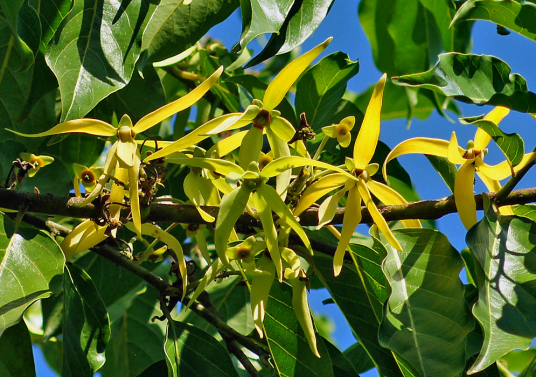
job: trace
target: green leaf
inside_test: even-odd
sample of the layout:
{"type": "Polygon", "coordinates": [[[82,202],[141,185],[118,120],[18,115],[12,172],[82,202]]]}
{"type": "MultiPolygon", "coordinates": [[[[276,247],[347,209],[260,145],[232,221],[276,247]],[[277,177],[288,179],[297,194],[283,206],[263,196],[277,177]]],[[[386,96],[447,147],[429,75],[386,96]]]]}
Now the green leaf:
{"type": "Polygon", "coordinates": [[[276,369],[280,376],[334,376],[328,350],[324,344],[322,338],[317,336],[317,345],[321,358],[317,358],[311,351],[309,344],[294,312],[292,304],[292,288],[285,283],[274,283],[271,288],[264,321],[265,334],[273,359],[276,369]]]}
{"type": "Polygon", "coordinates": [[[486,212],[484,218],[467,233],[466,241],[481,269],[481,274],[477,275],[479,294],[478,300],[473,309],[474,316],[480,322],[484,335],[484,339],[482,349],[475,363],[467,373],[471,373],[482,370],[510,351],[516,349],[528,349],[536,333],[536,325],[532,319],[536,302],[536,289],[533,283],[536,278],[533,253],[534,249],[533,235],[536,230],[536,224],[528,219],[512,216],[502,217],[494,213],[489,203],[489,199],[484,195],[486,212]]]}
{"type": "Polygon", "coordinates": [[[425,155],[425,156],[447,185],[452,193],[454,193],[454,188],[455,180],[458,168],[453,164],[446,158],[430,155],[425,155]]]}
{"type": "Polygon", "coordinates": [[[465,366],[465,347],[467,334],[473,330],[474,323],[465,302],[463,285],[458,276],[463,266],[463,262],[459,254],[451,245],[446,237],[436,230],[424,229],[402,229],[393,232],[405,252],[400,252],[389,246],[383,269],[384,273],[389,281],[392,291],[387,303],[379,333],[380,344],[391,349],[412,365],[414,369],[424,376],[453,376],[462,372],[465,366]]]}
{"type": "Polygon", "coordinates": [[[41,44],[39,48],[42,54],[45,54],[47,45],[52,39],[61,22],[67,15],[71,9],[73,0],[48,0],[47,4],[48,6],[41,6],[39,10],[39,15],[41,22],[41,44]],[[48,5],[53,3],[53,6],[48,5]]]}
{"type": "Polygon", "coordinates": [[[161,376],[165,376],[169,373],[168,372],[167,364],[165,360],[161,360],[153,364],[146,369],[140,374],[136,377],[148,377],[161,376]]]}
{"type": "MultiPolygon", "coordinates": [[[[112,337],[106,350],[107,360],[100,372],[103,377],[136,377],[151,365],[165,358],[163,350],[165,325],[159,321],[152,322],[151,319],[155,316],[160,316],[161,312],[157,309],[159,292],[149,286],[145,292],[133,296],[133,301],[130,297],[126,298],[130,304],[127,310],[122,310],[113,317],[112,330],[112,337]]],[[[115,309],[111,308],[109,313],[113,313],[115,309]]],[[[124,305],[116,305],[122,308],[124,305]]]]}
{"type": "Polygon", "coordinates": [[[375,367],[374,363],[364,348],[361,343],[357,342],[351,346],[344,351],[344,354],[347,358],[352,364],[358,373],[362,373],[367,371],[375,367]]]}
{"type": "Polygon", "coordinates": [[[330,293],[333,299],[347,320],[355,336],[363,346],[381,373],[388,376],[403,376],[392,353],[381,346],[378,341],[378,330],[382,317],[383,305],[388,296],[389,286],[381,269],[381,264],[386,252],[381,244],[374,250],[362,245],[350,245],[357,267],[345,264],[340,275],[336,279],[333,274],[333,259],[320,253],[315,253],[315,271],[330,293]]]}
{"type": "MultiPolygon", "coordinates": [[[[210,296],[210,301],[217,310],[222,319],[230,326],[241,334],[246,335],[250,334],[254,330],[254,326],[250,304],[250,296],[247,287],[238,284],[242,279],[237,276],[227,278],[216,284],[212,284],[205,290],[210,296]]],[[[212,336],[219,337],[217,329],[191,310],[182,310],[176,320],[189,323],[206,332],[212,336]]]]}
{"type": "Polygon", "coordinates": [[[425,72],[391,78],[394,84],[402,86],[417,87],[429,89],[441,94],[467,103],[481,105],[486,104],[504,106],[522,112],[536,112],[536,95],[528,90],[525,79],[517,74],[511,74],[511,68],[503,61],[493,56],[455,53],[439,54],[439,62],[431,69],[425,72]]]}
{"type": "Polygon", "coordinates": [[[60,289],[61,276],[64,265],[64,256],[58,244],[48,235],[44,232],[36,229],[20,226],[15,230],[15,223],[8,217],[0,211],[0,285],[2,289],[2,295],[0,295],[0,334],[9,327],[17,323],[28,306],[39,299],[50,296],[52,292],[60,289]]]}
{"type": "Polygon", "coordinates": [[[283,24],[278,32],[271,35],[270,39],[261,52],[253,59],[248,63],[246,67],[250,67],[258,64],[274,56],[287,53],[299,46],[315,31],[327,15],[334,1],[335,0],[303,0],[294,2],[283,24]]]}
{"type": "Polygon", "coordinates": [[[64,320],[63,335],[64,355],[62,376],[76,376],[91,375],[96,371],[101,368],[105,361],[104,351],[110,338],[110,324],[109,317],[103,302],[89,276],[86,272],[76,265],[68,264],[64,274],[64,320]]]}
{"type": "Polygon", "coordinates": [[[529,366],[534,359],[535,361],[536,355],[536,348],[531,348],[523,351],[517,350],[513,351],[505,355],[501,358],[505,363],[508,367],[509,371],[514,372],[520,372],[529,366]]]}
{"type": "Polygon", "coordinates": [[[519,377],[529,377],[534,376],[534,375],[536,372],[536,356],[530,363],[519,375],[519,377]]]}
{"type": "Polygon", "coordinates": [[[512,30],[536,42],[536,4],[529,1],[519,1],[511,0],[507,1],[495,0],[468,0],[459,8],[452,22],[453,26],[461,21],[487,20],[512,30]]]}
{"type": "Polygon", "coordinates": [[[251,40],[260,35],[267,33],[278,33],[290,11],[294,0],[283,0],[276,2],[268,0],[241,0],[242,26],[242,34],[238,43],[233,49],[239,51],[247,45],[251,40]]]}
{"type": "MultiPolygon", "coordinates": [[[[24,39],[30,38],[30,44],[41,37],[32,35],[31,31],[32,27],[40,30],[39,20],[35,11],[28,3],[23,0],[0,0],[0,7],[3,16],[1,23],[7,26],[6,34],[10,40],[8,49],[14,49],[20,58],[19,65],[15,68],[15,72],[23,72],[33,63],[34,53],[24,39]],[[29,22],[27,28],[25,22],[29,22]]],[[[9,59],[9,55],[5,56],[9,59]]]]}
{"type": "MultiPolygon", "coordinates": [[[[322,338],[324,343],[328,350],[331,360],[333,367],[334,376],[341,377],[359,377],[358,371],[355,368],[355,364],[353,364],[353,360],[350,359],[347,354],[342,352],[334,345],[330,342],[324,338],[322,338]]],[[[370,361],[371,368],[375,366],[370,361]]],[[[361,351],[362,349],[366,356],[366,353],[361,346],[361,351]]]]}
{"type": "Polygon", "coordinates": [[[516,133],[512,133],[508,134],[503,132],[499,127],[492,122],[484,119],[482,115],[478,117],[466,118],[461,118],[459,119],[462,124],[471,124],[480,128],[490,135],[505,155],[512,166],[514,166],[520,163],[524,154],[524,140],[516,133]]]}
{"type": "Polygon", "coordinates": [[[0,375],[6,377],[29,377],[36,376],[36,372],[34,362],[32,346],[29,332],[24,321],[20,321],[17,325],[12,326],[3,333],[0,338],[0,375]]]}
{"type": "Polygon", "coordinates": [[[183,1],[171,0],[161,0],[145,30],[142,43],[142,50],[147,50],[149,62],[161,61],[177,55],[193,45],[214,26],[228,18],[231,13],[239,6],[239,0],[199,0],[193,1],[188,5],[184,5],[183,1]]]}
{"type": "Polygon", "coordinates": [[[46,61],[58,79],[60,89],[62,106],[61,121],[84,117],[103,98],[127,85],[131,77],[140,53],[141,29],[146,17],[150,17],[147,4],[136,1],[124,5],[110,0],[98,0],[93,2],[74,0],[73,8],[62,21],[46,51],[46,61]]]}
{"type": "Polygon", "coordinates": [[[532,204],[526,204],[524,205],[516,205],[512,206],[512,209],[515,215],[517,216],[526,218],[532,221],[536,222],[536,205],[532,204]]]}
{"type": "Polygon", "coordinates": [[[227,351],[214,337],[190,324],[174,321],[170,321],[168,325],[165,344],[166,361],[168,366],[169,376],[175,377],[194,374],[202,376],[238,376],[227,351]]]}
{"type": "Polygon", "coordinates": [[[295,104],[297,114],[306,113],[308,122],[311,127],[315,128],[327,125],[323,122],[336,106],[341,99],[346,89],[347,82],[359,72],[359,62],[353,62],[349,59],[348,55],[341,52],[336,52],[325,57],[319,62],[309,69],[299,80],[297,84],[295,104]]]}

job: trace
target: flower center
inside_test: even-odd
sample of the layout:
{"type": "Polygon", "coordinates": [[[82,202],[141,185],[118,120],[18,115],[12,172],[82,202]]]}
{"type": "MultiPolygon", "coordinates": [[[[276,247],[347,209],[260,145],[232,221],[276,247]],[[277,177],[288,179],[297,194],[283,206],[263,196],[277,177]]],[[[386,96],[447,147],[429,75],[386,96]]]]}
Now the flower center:
{"type": "Polygon", "coordinates": [[[339,126],[337,128],[337,132],[338,136],[343,136],[347,135],[349,131],[348,127],[344,124],[339,124],[339,126]]]}
{"type": "Polygon", "coordinates": [[[482,151],[471,148],[464,153],[464,158],[470,160],[477,158],[477,157],[482,155],[482,151]]]}
{"type": "Polygon", "coordinates": [[[261,170],[269,163],[272,161],[272,157],[271,159],[270,157],[265,155],[266,156],[262,156],[259,160],[259,166],[261,170]]]}
{"type": "Polygon", "coordinates": [[[359,170],[357,168],[356,171],[356,176],[361,179],[365,182],[368,182],[370,179],[370,175],[367,170],[361,170],[359,174],[358,175],[359,170]]]}
{"type": "Polygon", "coordinates": [[[34,157],[29,162],[34,165],[35,168],[39,168],[44,162],[41,158],[35,157],[34,157]]]}
{"type": "Polygon", "coordinates": [[[131,139],[133,139],[136,135],[136,134],[130,127],[126,126],[123,126],[118,129],[117,136],[120,140],[122,142],[127,142],[131,139]]]}
{"type": "Polygon", "coordinates": [[[262,109],[259,113],[254,119],[253,122],[253,126],[257,128],[262,129],[267,126],[271,123],[271,116],[269,111],[262,109]]]}
{"type": "Polygon", "coordinates": [[[83,172],[81,176],[81,179],[84,184],[90,184],[94,182],[95,181],[95,177],[93,173],[89,170],[87,170],[83,172]]]}
{"type": "Polygon", "coordinates": [[[248,258],[251,254],[251,250],[247,248],[238,248],[235,253],[235,255],[236,259],[240,259],[242,260],[248,258]]]}

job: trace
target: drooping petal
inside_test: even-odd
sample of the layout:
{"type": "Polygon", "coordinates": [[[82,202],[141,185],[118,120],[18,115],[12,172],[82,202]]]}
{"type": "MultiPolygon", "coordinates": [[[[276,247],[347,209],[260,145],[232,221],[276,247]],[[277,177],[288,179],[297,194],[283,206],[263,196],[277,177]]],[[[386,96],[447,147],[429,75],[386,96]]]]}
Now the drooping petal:
{"type": "Polygon", "coordinates": [[[269,178],[273,177],[289,169],[305,166],[311,166],[323,168],[327,170],[331,170],[345,175],[348,179],[356,180],[356,177],[350,174],[346,171],[336,166],[334,166],[324,162],[303,157],[295,156],[290,156],[286,157],[282,157],[278,159],[271,162],[264,167],[261,173],[261,177],[269,178]]]}
{"type": "Polygon", "coordinates": [[[357,168],[364,169],[371,159],[375,152],[380,132],[380,120],[383,97],[383,92],[385,87],[387,76],[385,73],[375,86],[372,96],[366,110],[363,121],[354,145],[353,156],[357,168]]]}
{"type": "Polygon", "coordinates": [[[222,175],[226,176],[232,172],[240,175],[244,174],[244,170],[239,166],[229,161],[221,159],[205,158],[200,158],[195,157],[191,158],[169,158],[165,160],[167,161],[176,164],[189,166],[194,167],[207,169],[215,172],[222,175]]]}
{"type": "Polygon", "coordinates": [[[448,146],[447,153],[447,157],[448,159],[451,163],[460,165],[465,163],[466,161],[467,160],[462,157],[465,150],[459,147],[459,146],[455,132],[453,132],[448,146]]]}
{"type": "Polygon", "coordinates": [[[236,149],[240,147],[241,143],[247,132],[248,131],[241,131],[232,135],[221,140],[215,144],[206,152],[206,156],[212,158],[220,158],[232,152],[236,149]]]}
{"type": "MultiPolygon", "coordinates": [[[[276,136],[272,127],[266,127],[266,133],[269,144],[273,153],[273,159],[277,159],[282,157],[286,157],[291,155],[289,146],[287,142],[276,136]]],[[[288,187],[290,183],[292,171],[289,169],[276,176],[276,190],[282,198],[285,201],[288,187]]]]}
{"type": "Polygon", "coordinates": [[[140,230],[141,232],[141,211],[139,199],[138,186],[140,163],[141,162],[139,156],[136,156],[132,167],[128,169],[129,183],[130,205],[131,206],[132,220],[134,227],[138,236],[141,237],[140,230]]]}
{"type": "Polygon", "coordinates": [[[6,128],[6,130],[14,133],[20,136],[29,137],[41,137],[60,134],[71,133],[85,133],[99,136],[108,137],[115,136],[117,132],[117,129],[108,123],[94,119],[85,118],[83,119],[77,119],[68,121],[57,125],[47,131],[35,134],[25,134],[6,128]]]}
{"type": "Polygon", "coordinates": [[[474,181],[475,169],[473,164],[468,161],[460,167],[456,175],[454,193],[455,201],[459,216],[464,226],[465,226],[468,231],[473,225],[477,223],[476,210],[476,203],[474,197],[474,181]]]}
{"type": "Polygon", "coordinates": [[[186,95],[146,115],[137,122],[133,129],[137,134],[145,131],[151,127],[172,116],[172,115],[192,106],[203,97],[206,93],[216,82],[223,72],[223,66],[220,66],[212,75],[186,95]]]}
{"type": "MultiPolygon", "coordinates": [[[[390,187],[379,182],[373,180],[369,180],[366,184],[372,194],[378,198],[382,203],[386,205],[399,204],[407,204],[407,202],[402,195],[390,187]]],[[[422,226],[418,219],[412,219],[408,220],[401,220],[402,224],[406,227],[416,227],[421,228],[422,226]]]]}
{"type": "Polygon", "coordinates": [[[325,41],[299,57],[290,63],[284,68],[279,73],[268,86],[263,97],[263,109],[270,111],[276,108],[283,99],[289,90],[302,73],[306,70],[310,63],[328,46],[332,39],[331,37],[325,41]]]}
{"type": "Polygon", "coordinates": [[[318,210],[318,225],[316,228],[317,230],[321,228],[325,225],[332,221],[338,207],[338,204],[346,192],[347,190],[342,189],[338,192],[325,199],[324,201],[320,206],[318,210]]]}
{"type": "Polygon", "coordinates": [[[271,287],[275,278],[275,268],[273,262],[268,257],[263,255],[257,263],[257,268],[253,275],[251,283],[250,298],[253,318],[255,326],[260,338],[264,337],[263,323],[265,315],[271,287]]]}
{"type": "Polygon", "coordinates": [[[334,255],[333,263],[334,271],[334,276],[338,276],[342,269],[346,249],[354,233],[357,226],[360,222],[362,217],[361,212],[361,195],[356,184],[349,189],[345,213],[343,219],[343,225],[338,245],[334,255]]]}
{"type": "Polygon", "coordinates": [[[383,177],[387,182],[387,163],[400,156],[407,154],[412,154],[416,153],[447,158],[449,142],[443,139],[427,138],[413,138],[403,141],[390,151],[390,152],[387,156],[382,168],[383,177]]]}
{"type": "Polygon", "coordinates": [[[197,298],[210,284],[216,280],[216,278],[221,271],[223,271],[226,266],[221,261],[218,257],[210,266],[206,271],[204,276],[199,282],[199,284],[194,293],[189,297],[189,301],[185,309],[187,309],[194,303],[197,298]]]}
{"type": "Polygon", "coordinates": [[[505,162],[499,164],[491,166],[483,162],[482,159],[477,157],[474,162],[476,167],[476,170],[487,176],[492,179],[499,181],[512,176],[512,169],[506,160],[505,162]]]}
{"type": "Polygon", "coordinates": [[[295,136],[296,130],[288,120],[282,117],[278,116],[272,117],[270,126],[267,128],[270,128],[276,136],[284,142],[287,143],[295,136]]]}
{"type": "Polygon", "coordinates": [[[92,247],[103,241],[106,237],[105,232],[107,226],[98,226],[92,220],[87,219],[81,223],[68,234],[60,245],[65,255],[66,261],[69,261],[74,254],[92,247]]]}
{"type": "Polygon", "coordinates": [[[117,152],[116,151],[118,162],[122,167],[129,168],[133,166],[135,158],[137,151],[137,143],[132,139],[125,142],[118,141],[117,152]]]}
{"type": "Polygon", "coordinates": [[[370,195],[369,190],[365,183],[362,181],[358,181],[358,188],[364,202],[374,222],[378,228],[382,233],[390,245],[399,251],[402,251],[402,247],[398,241],[394,236],[391,231],[385,219],[380,213],[377,208],[370,195]]]}
{"type": "MultiPolygon", "coordinates": [[[[496,106],[491,112],[486,115],[484,119],[492,122],[497,126],[505,116],[509,113],[510,109],[502,106],[496,106]]],[[[475,135],[474,144],[474,148],[477,150],[483,150],[489,143],[492,137],[482,129],[478,128],[475,135]]]]}
{"type": "Polygon", "coordinates": [[[215,218],[202,209],[200,206],[205,204],[200,189],[201,184],[200,182],[202,178],[196,173],[192,171],[185,177],[183,184],[184,191],[189,200],[193,203],[203,220],[209,223],[214,222],[215,218]]]}
{"type": "Polygon", "coordinates": [[[263,130],[259,128],[253,126],[247,133],[244,138],[239,152],[239,159],[240,165],[243,169],[247,170],[249,164],[253,161],[258,162],[263,143],[263,130]]]}
{"type": "MultiPolygon", "coordinates": [[[[290,280],[292,287],[293,294],[292,297],[292,303],[295,314],[309,344],[310,348],[314,355],[319,358],[321,357],[318,351],[316,336],[307,297],[306,282],[299,278],[290,280]]],[[[302,276],[299,277],[305,277],[303,271],[300,271],[302,276]]]]}
{"type": "Polygon", "coordinates": [[[335,173],[323,177],[309,186],[303,193],[298,204],[294,210],[294,215],[298,216],[307,209],[320,198],[339,187],[345,184],[348,179],[345,175],[335,173]]]}
{"type": "MultiPolygon", "coordinates": [[[[113,182],[110,194],[110,199],[109,214],[111,219],[119,221],[120,219],[120,214],[125,194],[125,190],[123,186],[115,183],[115,181],[113,182]]],[[[114,175],[115,179],[127,185],[129,179],[128,174],[128,169],[117,166],[114,171],[114,175]]],[[[111,235],[115,238],[117,234],[117,228],[111,230],[111,235]]]]}

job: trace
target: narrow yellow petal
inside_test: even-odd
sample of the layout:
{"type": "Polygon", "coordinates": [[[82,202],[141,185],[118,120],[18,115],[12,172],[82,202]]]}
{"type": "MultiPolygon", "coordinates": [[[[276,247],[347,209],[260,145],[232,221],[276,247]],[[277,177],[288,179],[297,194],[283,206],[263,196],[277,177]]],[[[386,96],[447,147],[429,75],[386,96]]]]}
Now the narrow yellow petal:
{"type": "Polygon", "coordinates": [[[447,153],[447,157],[450,162],[454,164],[458,164],[460,165],[465,163],[466,161],[462,156],[465,150],[459,147],[457,140],[457,138],[455,132],[453,132],[448,147],[447,153]]]}
{"type": "Polygon", "coordinates": [[[494,180],[500,181],[511,176],[512,174],[512,169],[508,162],[509,161],[503,161],[505,162],[495,165],[491,166],[484,163],[481,158],[476,158],[475,163],[476,169],[483,174],[494,180]]]}
{"type": "Polygon", "coordinates": [[[387,156],[383,166],[382,174],[384,178],[387,182],[387,163],[400,156],[407,154],[412,154],[416,153],[421,154],[432,155],[440,157],[447,157],[449,142],[442,139],[426,138],[414,138],[403,141],[394,148],[391,151],[387,156]]]}
{"type": "MultiPolygon", "coordinates": [[[[502,106],[496,106],[491,112],[486,115],[484,119],[492,122],[496,125],[499,125],[503,118],[509,113],[510,109],[502,106]]],[[[475,149],[480,150],[484,149],[489,143],[492,137],[480,128],[478,128],[475,135],[474,145],[475,149]]]]}
{"type": "Polygon", "coordinates": [[[213,135],[218,134],[226,130],[231,130],[244,127],[252,122],[259,113],[261,109],[257,106],[252,104],[247,107],[244,113],[235,113],[223,115],[214,119],[218,119],[222,118],[223,120],[218,126],[211,130],[206,133],[208,135],[213,135]]]}
{"type": "Polygon", "coordinates": [[[241,143],[247,132],[248,131],[241,131],[221,140],[214,145],[206,152],[206,156],[212,158],[220,158],[230,153],[236,149],[240,147],[241,143]]]}
{"type": "Polygon", "coordinates": [[[103,241],[106,237],[105,232],[107,226],[98,226],[92,221],[88,219],[81,223],[68,234],[60,245],[65,255],[66,261],[69,261],[73,255],[77,253],[92,247],[103,241]]]}
{"type": "MultiPolygon", "coordinates": [[[[407,204],[407,201],[396,191],[390,187],[378,182],[371,180],[369,180],[366,184],[372,194],[378,198],[382,203],[386,205],[399,204],[407,204]]],[[[417,227],[421,228],[422,226],[418,219],[402,220],[402,224],[406,227],[417,227]]]]}
{"type": "Polygon", "coordinates": [[[337,193],[328,197],[324,201],[320,206],[318,210],[318,219],[319,224],[316,228],[317,230],[321,228],[325,225],[332,221],[338,207],[338,204],[344,195],[346,191],[343,189],[337,193]]]}
{"type": "Polygon", "coordinates": [[[403,251],[401,245],[392,233],[386,221],[383,216],[379,212],[370,195],[369,190],[365,183],[360,180],[357,185],[360,193],[366,206],[374,222],[378,228],[382,233],[387,240],[389,244],[399,251],[403,251]]]}
{"type": "Polygon", "coordinates": [[[369,103],[367,107],[363,121],[354,145],[353,156],[357,168],[364,169],[371,160],[376,148],[380,132],[380,120],[383,97],[383,92],[385,87],[387,76],[385,73],[380,79],[376,85],[369,103]]]}
{"type": "Polygon", "coordinates": [[[343,225],[339,242],[334,255],[334,276],[338,276],[342,269],[346,249],[354,233],[357,226],[361,220],[361,194],[356,183],[348,192],[348,196],[345,213],[343,220],[343,225]]]}
{"type": "Polygon", "coordinates": [[[315,356],[319,358],[321,357],[318,351],[316,336],[307,297],[306,282],[297,278],[290,280],[293,292],[292,299],[292,303],[295,314],[309,344],[311,350],[315,356]]]}
{"type": "Polygon", "coordinates": [[[464,226],[465,226],[468,231],[473,225],[477,223],[476,210],[476,203],[474,197],[474,179],[475,169],[473,164],[469,162],[465,162],[459,169],[456,175],[454,193],[455,201],[459,216],[464,226]]]}
{"type": "Polygon", "coordinates": [[[138,236],[141,237],[141,212],[139,199],[138,188],[138,181],[139,175],[140,161],[139,157],[134,159],[134,163],[132,167],[128,169],[130,201],[132,217],[132,221],[135,229],[138,236]]]}
{"type": "Polygon", "coordinates": [[[275,117],[272,117],[271,123],[269,127],[274,133],[279,138],[286,143],[287,143],[295,136],[296,130],[288,120],[279,116],[275,117]]]}
{"type": "Polygon", "coordinates": [[[258,262],[256,272],[252,277],[250,293],[250,299],[254,324],[260,338],[264,337],[263,323],[269,298],[269,293],[275,277],[275,268],[273,262],[268,257],[263,255],[258,262]]]}
{"type": "MultiPolygon", "coordinates": [[[[275,129],[271,127],[266,127],[266,133],[267,139],[273,153],[273,159],[277,159],[282,157],[286,157],[291,155],[290,150],[288,143],[276,135],[274,131],[275,129]]],[[[276,190],[283,200],[286,198],[287,190],[291,180],[291,169],[289,169],[276,176],[276,190]]]]}
{"type": "Polygon", "coordinates": [[[145,131],[151,127],[170,117],[176,113],[181,111],[193,105],[203,97],[206,93],[216,82],[223,72],[223,66],[220,66],[212,75],[186,95],[146,115],[137,122],[133,129],[135,133],[140,133],[145,131]]]}
{"type": "Polygon", "coordinates": [[[57,125],[47,131],[35,134],[26,134],[5,128],[6,130],[14,133],[20,136],[29,137],[41,137],[60,134],[71,133],[85,133],[100,136],[109,137],[117,135],[117,129],[108,123],[94,119],[87,119],[77,119],[68,121],[57,125]]]}
{"type": "Polygon", "coordinates": [[[260,153],[262,148],[263,142],[263,130],[256,127],[251,127],[245,136],[239,152],[239,161],[240,165],[243,169],[247,170],[249,165],[252,161],[258,162],[260,157],[260,153]]]}
{"type": "Polygon", "coordinates": [[[128,168],[133,166],[137,150],[137,145],[133,139],[124,142],[118,141],[118,145],[116,154],[119,164],[123,167],[128,168]]]}
{"type": "Polygon", "coordinates": [[[328,46],[332,39],[333,38],[329,38],[322,43],[293,61],[280,71],[280,72],[273,80],[266,89],[263,99],[264,109],[269,111],[272,110],[278,106],[294,83],[307,68],[312,61],[328,46]]]}
{"type": "Polygon", "coordinates": [[[330,137],[332,138],[336,138],[337,136],[336,132],[337,130],[337,126],[339,125],[334,125],[322,127],[322,131],[325,135],[330,137]]]}
{"type": "Polygon", "coordinates": [[[301,196],[298,204],[294,210],[294,215],[298,216],[310,207],[314,203],[319,199],[330,192],[341,186],[345,184],[348,179],[347,177],[341,174],[331,174],[323,177],[309,186],[306,189],[301,196]]]}

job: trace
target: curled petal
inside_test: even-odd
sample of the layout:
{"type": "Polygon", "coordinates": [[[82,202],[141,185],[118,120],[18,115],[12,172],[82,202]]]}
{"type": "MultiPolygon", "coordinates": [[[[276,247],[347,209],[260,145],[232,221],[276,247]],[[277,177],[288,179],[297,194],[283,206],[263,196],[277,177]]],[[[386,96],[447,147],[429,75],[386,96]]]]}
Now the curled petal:
{"type": "Polygon", "coordinates": [[[362,217],[361,212],[361,195],[357,185],[353,185],[348,192],[348,196],[345,213],[343,219],[343,225],[338,245],[334,255],[333,264],[334,262],[334,276],[338,276],[342,269],[346,249],[354,233],[357,226],[360,222],[362,217]]]}
{"type": "MultiPolygon", "coordinates": [[[[492,122],[497,126],[503,118],[509,113],[510,109],[502,106],[496,106],[491,112],[486,115],[484,119],[492,122]]],[[[478,128],[475,135],[474,148],[478,150],[483,150],[489,143],[491,139],[491,136],[481,128],[478,128]]]]}
{"type": "Polygon", "coordinates": [[[476,167],[476,170],[487,176],[492,179],[499,181],[509,177],[512,175],[512,169],[508,162],[509,161],[503,161],[505,162],[496,165],[490,166],[483,162],[481,158],[477,158],[474,162],[476,167]]]}
{"type": "Polygon", "coordinates": [[[353,156],[357,168],[364,169],[371,159],[375,152],[380,132],[380,120],[383,97],[383,92],[385,87],[387,76],[385,73],[375,86],[371,99],[367,107],[363,121],[354,145],[353,156]]]}
{"type": "Polygon", "coordinates": [[[136,133],[140,133],[144,131],[177,113],[193,105],[204,96],[207,91],[214,85],[223,72],[223,66],[220,66],[213,74],[202,83],[186,95],[146,115],[137,122],[133,129],[136,133]]]}
{"type": "Polygon", "coordinates": [[[288,120],[282,117],[278,116],[276,117],[272,117],[271,124],[269,127],[273,132],[276,136],[284,142],[287,143],[295,136],[296,130],[288,120]]]}
{"type": "Polygon", "coordinates": [[[107,226],[99,226],[89,219],[81,223],[68,234],[60,245],[65,255],[66,261],[69,261],[74,254],[92,247],[103,241],[106,237],[105,232],[107,226]]]}
{"type": "Polygon", "coordinates": [[[291,87],[298,78],[307,68],[312,61],[328,46],[332,39],[333,38],[328,38],[327,40],[299,57],[290,63],[284,68],[280,72],[269,85],[266,90],[263,99],[264,104],[263,108],[268,111],[272,110],[279,105],[291,87]]]}
{"type": "Polygon", "coordinates": [[[212,135],[220,133],[226,130],[231,130],[241,128],[249,124],[254,120],[261,110],[256,104],[250,104],[243,113],[233,113],[232,117],[227,116],[230,114],[227,114],[215,119],[223,118],[224,120],[215,128],[207,132],[207,135],[212,135]]]}
{"type": "MultiPolygon", "coordinates": [[[[419,154],[432,155],[446,158],[448,154],[448,148],[449,142],[442,139],[426,138],[414,138],[403,141],[394,148],[391,151],[387,156],[383,166],[383,177],[387,182],[387,164],[392,160],[402,155],[418,153],[419,154]]],[[[461,147],[459,151],[462,151],[461,147]]]]}
{"type": "Polygon", "coordinates": [[[347,177],[341,174],[334,173],[323,177],[309,186],[304,192],[301,196],[298,204],[294,210],[294,215],[298,216],[307,209],[314,203],[319,199],[330,192],[343,185],[348,179],[347,177]]]}
{"type": "Polygon", "coordinates": [[[459,216],[464,226],[465,226],[468,231],[473,225],[477,223],[476,210],[476,203],[473,195],[474,189],[474,179],[475,169],[473,164],[468,161],[460,167],[456,175],[454,193],[455,201],[459,216]]]}
{"type": "Polygon", "coordinates": [[[117,129],[108,123],[94,119],[87,119],[77,119],[68,121],[57,125],[47,131],[35,134],[26,134],[5,128],[6,130],[14,133],[20,136],[29,137],[41,137],[60,134],[71,133],[85,133],[100,136],[109,137],[117,135],[117,129]]]}
{"type": "Polygon", "coordinates": [[[364,202],[367,207],[372,218],[374,222],[378,228],[382,233],[387,240],[389,244],[399,251],[402,251],[402,247],[398,241],[392,233],[386,221],[382,215],[381,215],[371,197],[368,188],[363,181],[358,181],[358,188],[364,202]]]}
{"type": "Polygon", "coordinates": [[[448,159],[451,163],[460,165],[465,163],[466,159],[463,158],[463,149],[459,147],[457,140],[457,138],[455,132],[453,132],[448,146],[447,153],[447,157],[448,159]]]}
{"type": "MultiPolygon", "coordinates": [[[[372,194],[378,198],[382,203],[386,205],[397,204],[407,204],[407,201],[396,191],[390,187],[379,182],[371,180],[367,181],[367,186],[372,194]]],[[[402,224],[406,227],[417,227],[421,228],[422,226],[419,220],[415,219],[416,220],[401,220],[402,224]]]]}
{"type": "Polygon", "coordinates": [[[328,197],[320,206],[318,210],[318,225],[316,228],[317,230],[321,228],[325,225],[332,221],[337,209],[339,201],[340,201],[346,192],[346,190],[342,189],[337,193],[328,197]]]}

